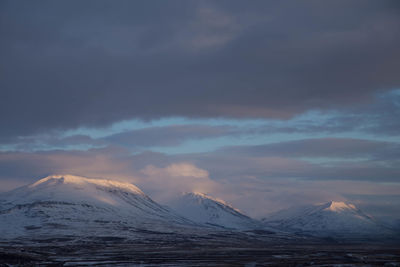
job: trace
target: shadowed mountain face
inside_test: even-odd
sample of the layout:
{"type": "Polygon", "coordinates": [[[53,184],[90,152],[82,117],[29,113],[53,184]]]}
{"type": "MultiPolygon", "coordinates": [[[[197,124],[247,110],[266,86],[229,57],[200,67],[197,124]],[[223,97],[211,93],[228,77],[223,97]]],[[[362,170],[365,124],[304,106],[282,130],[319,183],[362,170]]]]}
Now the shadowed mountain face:
{"type": "Polygon", "coordinates": [[[261,220],[267,225],[288,231],[325,237],[381,237],[393,235],[393,231],[381,224],[372,217],[365,214],[353,205],[348,203],[331,201],[323,204],[297,207],[277,212],[261,220]]]}
{"type": "Polygon", "coordinates": [[[85,235],[126,235],[130,231],[122,231],[132,227],[156,230],[169,231],[178,226],[193,226],[193,223],[170,210],[156,203],[135,186],[129,183],[125,183],[108,180],[92,179],[69,175],[56,175],[44,178],[30,185],[24,186],[10,192],[1,195],[0,228],[3,237],[23,236],[28,234],[41,235],[53,234],[62,235],[74,234],[85,235]]]}
{"type": "Polygon", "coordinates": [[[261,223],[245,215],[233,207],[222,200],[214,198],[205,194],[192,192],[184,194],[174,201],[170,203],[170,206],[180,214],[185,217],[195,222],[203,224],[211,225],[228,228],[239,229],[243,230],[246,229],[264,228],[261,223]]]}

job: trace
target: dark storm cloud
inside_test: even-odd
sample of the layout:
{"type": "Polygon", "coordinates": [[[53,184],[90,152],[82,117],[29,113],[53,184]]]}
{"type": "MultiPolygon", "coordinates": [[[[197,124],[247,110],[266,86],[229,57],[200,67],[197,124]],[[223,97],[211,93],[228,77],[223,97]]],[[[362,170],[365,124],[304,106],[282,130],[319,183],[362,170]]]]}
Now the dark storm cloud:
{"type": "Polygon", "coordinates": [[[303,2],[293,1],[285,2],[254,1],[250,3],[230,1],[159,1],[155,2],[109,1],[2,1],[0,9],[0,71],[0,120],[2,136],[27,135],[56,128],[65,129],[80,126],[102,126],[122,119],[133,118],[151,119],[169,116],[208,117],[216,116],[231,117],[264,117],[287,118],[312,108],[334,108],[365,103],[378,91],[393,89],[400,85],[400,50],[400,31],[399,6],[397,1],[337,1],[329,2],[311,1],[303,2]]]}

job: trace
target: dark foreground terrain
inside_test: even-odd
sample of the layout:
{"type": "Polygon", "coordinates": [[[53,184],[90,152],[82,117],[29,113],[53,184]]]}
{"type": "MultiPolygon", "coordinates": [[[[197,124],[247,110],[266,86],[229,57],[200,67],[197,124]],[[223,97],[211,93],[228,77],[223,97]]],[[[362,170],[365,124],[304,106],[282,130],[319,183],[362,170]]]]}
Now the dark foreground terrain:
{"type": "Polygon", "coordinates": [[[0,243],[0,266],[85,266],[89,265],[98,266],[400,266],[400,244],[385,244],[377,242],[357,243],[326,241],[311,239],[285,239],[281,237],[278,239],[258,233],[232,233],[221,235],[211,234],[204,236],[192,236],[173,234],[149,233],[135,239],[127,239],[119,237],[108,237],[82,238],[70,237],[39,239],[5,241],[0,243]]]}

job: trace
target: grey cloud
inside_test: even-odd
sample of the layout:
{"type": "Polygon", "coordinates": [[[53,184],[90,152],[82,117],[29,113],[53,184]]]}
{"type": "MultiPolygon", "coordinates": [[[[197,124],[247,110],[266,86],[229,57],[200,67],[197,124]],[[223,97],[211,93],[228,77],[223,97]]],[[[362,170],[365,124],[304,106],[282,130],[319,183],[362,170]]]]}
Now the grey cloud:
{"type": "Polygon", "coordinates": [[[41,177],[44,177],[50,174],[63,173],[79,174],[97,177],[102,177],[102,174],[107,176],[116,177],[127,175],[128,169],[131,176],[134,172],[127,167],[131,164],[126,160],[129,158],[128,153],[124,149],[113,147],[105,147],[107,148],[93,149],[86,151],[62,151],[62,150],[27,152],[0,152],[0,169],[2,170],[0,174],[0,180],[13,180],[31,182],[36,180],[41,177]]]}
{"type": "Polygon", "coordinates": [[[341,112],[336,112],[336,115],[331,118],[312,127],[308,127],[305,129],[309,132],[315,131],[330,132],[334,132],[357,131],[375,135],[386,136],[400,136],[400,122],[398,118],[400,117],[400,91],[398,89],[382,94],[377,94],[375,97],[375,101],[369,105],[363,106],[350,107],[346,109],[342,109],[341,112]]]}
{"type": "Polygon", "coordinates": [[[196,140],[219,137],[244,134],[244,131],[232,126],[221,126],[199,125],[191,124],[189,125],[174,125],[150,127],[139,129],[122,131],[119,133],[109,135],[105,137],[93,138],[83,134],[63,137],[61,132],[52,132],[51,134],[9,138],[4,144],[8,144],[15,151],[31,151],[47,149],[47,150],[62,149],[77,149],[77,146],[81,146],[83,151],[90,148],[112,145],[124,146],[132,150],[137,149],[148,149],[152,147],[163,146],[177,146],[189,140],[196,140]]]}
{"type": "Polygon", "coordinates": [[[190,159],[198,166],[209,171],[212,178],[219,179],[240,179],[240,177],[256,177],[259,179],[272,180],[291,179],[321,181],[336,180],[336,181],[345,180],[378,182],[390,182],[399,183],[400,169],[398,168],[400,161],[395,161],[383,163],[378,161],[371,161],[349,162],[345,161],[324,163],[325,164],[311,163],[303,160],[280,157],[254,157],[242,155],[218,154],[204,154],[202,155],[196,155],[180,157],[181,161],[183,158],[190,159]]]}
{"type": "Polygon", "coordinates": [[[374,101],[367,105],[356,105],[338,110],[327,110],[323,112],[316,112],[314,118],[306,117],[296,117],[290,120],[283,121],[281,120],[272,120],[264,126],[259,126],[247,129],[246,133],[251,134],[304,133],[307,134],[312,134],[316,133],[321,134],[351,133],[355,132],[384,137],[391,136],[399,136],[400,134],[400,102],[400,89],[374,95],[374,101]]]}
{"type": "Polygon", "coordinates": [[[176,1],[140,2],[122,1],[115,3],[104,1],[33,2],[3,1],[0,11],[0,32],[2,39],[0,46],[1,65],[0,92],[0,119],[2,136],[29,135],[54,129],[66,129],[81,126],[103,126],[119,120],[131,118],[151,119],[170,116],[205,117],[264,117],[287,118],[310,109],[331,109],[370,101],[373,94],[400,86],[399,67],[400,21],[398,15],[399,7],[397,1],[338,1],[322,4],[318,1],[279,3],[260,1],[249,3],[230,1],[208,2],[176,1]]]}
{"type": "Polygon", "coordinates": [[[102,140],[115,144],[133,147],[172,146],[178,145],[187,140],[196,139],[200,139],[218,137],[233,134],[238,130],[233,127],[227,126],[190,125],[171,125],[173,126],[157,127],[152,127],[124,132],[112,135],[105,138],[102,140]]]}
{"type": "Polygon", "coordinates": [[[5,147],[1,150],[8,151],[37,151],[46,150],[65,149],[69,149],[72,147],[76,148],[80,146],[84,149],[106,146],[107,145],[103,140],[99,139],[94,139],[89,136],[85,135],[75,135],[63,137],[58,133],[54,133],[44,135],[22,136],[17,136],[13,138],[9,138],[8,140],[2,140],[5,147]]]}
{"type": "Polygon", "coordinates": [[[0,157],[0,166],[3,178],[17,177],[17,179],[24,179],[50,173],[71,173],[85,175],[131,175],[151,164],[159,168],[164,168],[170,164],[182,162],[186,162],[208,171],[212,179],[223,180],[239,179],[243,177],[257,177],[257,179],[275,180],[284,179],[317,180],[344,180],[386,182],[399,182],[400,168],[399,145],[392,143],[350,139],[313,139],[257,146],[240,146],[227,148],[205,153],[168,155],[149,151],[133,154],[126,148],[110,146],[86,151],[53,151],[29,153],[25,152],[1,152],[0,157]],[[321,157],[329,159],[320,163],[302,159],[302,157],[319,159],[321,157]],[[331,157],[338,157],[331,162],[331,157]],[[355,161],[349,160],[355,158],[355,161]]]}
{"type": "Polygon", "coordinates": [[[221,153],[227,153],[244,154],[259,157],[265,156],[286,157],[308,157],[317,158],[321,157],[351,159],[356,157],[378,160],[393,159],[400,159],[400,145],[397,143],[359,139],[343,138],[319,138],[317,139],[308,139],[261,145],[228,147],[220,150],[221,153]]]}

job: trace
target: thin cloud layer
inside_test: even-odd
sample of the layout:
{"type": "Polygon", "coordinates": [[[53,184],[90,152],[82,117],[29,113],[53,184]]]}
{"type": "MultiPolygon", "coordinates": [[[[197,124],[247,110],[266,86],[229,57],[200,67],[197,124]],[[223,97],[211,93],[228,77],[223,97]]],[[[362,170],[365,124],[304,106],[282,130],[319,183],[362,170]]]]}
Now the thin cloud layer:
{"type": "Polygon", "coordinates": [[[102,139],[104,141],[130,147],[145,147],[168,146],[176,146],[188,140],[195,139],[200,140],[198,139],[212,138],[234,134],[235,130],[233,127],[225,126],[192,125],[191,125],[171,125],[173,126],[157,127],[152,127],[131,131],[127,131],[109,136],[102,139]]]}
{"type": "Polygon", "coordinates": [[[357,158],[368,159],[393,160],[400,159],[400,144],[396,143],[377,141],[359,139],[339,138],[322,138],[320,139],[308,139],[291,141],[262,145],[233,147],[221,149],[222,154],[223,153],[245,154],[259,157],[276,156],[295,158],[309,157],[312,158],[335,158],[348,159],[357,158]]]}

